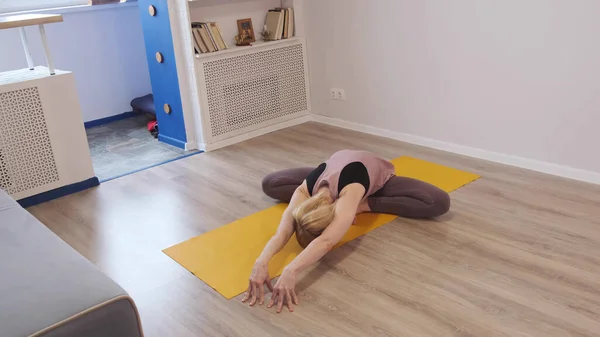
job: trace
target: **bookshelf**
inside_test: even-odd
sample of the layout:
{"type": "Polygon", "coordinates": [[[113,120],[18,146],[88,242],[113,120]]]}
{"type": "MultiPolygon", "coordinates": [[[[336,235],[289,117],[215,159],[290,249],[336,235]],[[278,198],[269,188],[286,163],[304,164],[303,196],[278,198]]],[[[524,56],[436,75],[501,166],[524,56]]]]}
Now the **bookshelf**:
{"type": "MultiPolygon", "coordinates": [[[[303,18],[303,0],[167,0],[173,51],[175,60],[181,111],[185,125],[185,148],[209,151],[308,120],[310,109],[310,95],[303,18]],[[268,11],[277,7],[294,8],[294,35],[286,39],[263,42],[260,33],[263,29],[268,11]],[[217,22],[228,48],[218,51],[196,54],[192,29],[192,22],[217,22]],[[237,19],[251,18],[256,40],[251,46],[235,46],[234,36],[238,34],[237,19]]],[[[143,15],[148,15],[146,5],[158,0],[141,0],[140,7],[143,15]]],[[[162,102],[153,85],[155,93],[155,103],[159,107],[168,102],[162,102]]],[[[152,49],[148,48],[148,61],[156,63],[152,49]]],[[[178,113],[175,108],[168,118],[178,113]]],[[[157,85],[166,85],[157,78],[157,85]]],[[[162,67],[168,66],[168,56],[162,67]]],[[[163,90],[172,90],[172,86],[163,90]]]]}
{"type": "Polygon", "coordinates": [[[299,42],[304,39],[300,37],[293,37],[291,38],[273,41],[259,41],[253,42],[251,46],[229,46],[229,48],[224,50],[209,53],[205,53],[201,54],[196,53],[195,56],[196,59],[203,59],[218,58],[229,54],[233,54],[247,52],[251,52],[261,50],[265,48],[277,46],[281,46],[295,43],[299,42]]]}
{"type": "MultiPolygon", "coordinates": [[[[263,42],[261,35],[265,21],[266,15],[269,10],[278,7],[283,7],[282,1],[278,0],[228,1],[219,0],[223,4],[208,6],[205,1],[199,2],[190,2],[189,10],[191,22],[216,22],[223,36],[224,41],[229,48],[233,48],[237,45],[234,38],[238,33],[237,20],[249,18],[252,22],[256,41],[251,44],[263,42]]],[[[292,37],[300,35],[297,34],[292,37]]]]}

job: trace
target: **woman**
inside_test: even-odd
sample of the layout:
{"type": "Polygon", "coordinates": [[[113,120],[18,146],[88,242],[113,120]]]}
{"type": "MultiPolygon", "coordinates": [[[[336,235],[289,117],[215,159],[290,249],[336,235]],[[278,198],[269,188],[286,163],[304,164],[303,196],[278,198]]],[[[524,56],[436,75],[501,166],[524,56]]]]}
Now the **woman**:
{"type": "Polygon", "coordinates": [[[364,151],[342,150],[334,154],[325,162],[315,168],[300,168],[281,171],[270,174],[263,181],[263,190],[269,196],[289,204],[284,213],[276,233],[269,241],[256,261],[250,278],[249,287],[242,301],[249,301],[252,307],[257,301],[262,305],[264,301],[264,282],[273,293],[268,308],[277,304],[277,312],[280,313],[285,302],[290,312],[294,310],[292,304],[298,305],[298,298],[294,290],[297,274],[309,265],[317,261],[329,251],[341,240],[353,222],[356,214],[366,212],[387,213],[405,217],[418,218],[429,218],[439,216],[447,212],[450,205],[450,199],[446,192],[430,184],[410,178],[395,176],[393,164],[378,156],[364,151]],[[300,245],[305,249],[286,267],[273,288],[268,273],[268,264],[272,257],[283,248],[294,233],[300,245]]]}

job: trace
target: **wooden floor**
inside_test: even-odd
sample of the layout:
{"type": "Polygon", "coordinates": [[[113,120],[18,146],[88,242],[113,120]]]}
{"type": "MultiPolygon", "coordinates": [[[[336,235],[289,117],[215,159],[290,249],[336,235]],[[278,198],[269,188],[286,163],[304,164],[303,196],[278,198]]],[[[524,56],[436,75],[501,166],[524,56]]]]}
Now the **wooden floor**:
{"type": "Polygon", "coordinates": [[[194,156],[105,183],[94,189],[30,208],[30,212],[127,290],[138,304],[146,336],[478,336],[600,336],[600,187],[468,158],[318,124],[310,123],[274,133],[214,152],[194,156]],[[160,251],[165,248],[272,205],[273,201],[261,194],[260,181],[268,172],[296,166],[316,165],[335,151],[344,148],[364,149],[378,153],[389,159],[409,155],[480,174],[484,177],[452,193],[451,212],[434,222],[399,219],[329,253],[322,261],[298,277],[300,303],[295,312],[278,314],[263,307],[248,308],[238,298],[227,301],[160,251]]]}

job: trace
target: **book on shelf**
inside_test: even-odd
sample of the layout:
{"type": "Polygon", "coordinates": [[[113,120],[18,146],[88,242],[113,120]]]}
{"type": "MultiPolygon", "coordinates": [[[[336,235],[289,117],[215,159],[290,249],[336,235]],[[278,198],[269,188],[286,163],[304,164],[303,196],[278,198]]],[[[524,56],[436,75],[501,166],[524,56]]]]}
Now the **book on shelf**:
{"type": "Polygon", "coordinates": [[[280,17],[281,13],[279,12],[273,11],[269,11],[266,16],[265,23],[265,29],[270,32],[269,37],[268,35],[268,40],[277,40],[277,32],[279,29],[280,17]]]}
{"type": "Polygon", "coordinates": [[[195,47],[195,51],[197,54],[210,52],[209,51],[207,47],[203,41],[200,33],[200,29],[198,28],[192,28],[192,32],[194,37],[195,47]]]}
{"type": "Polygon", "coordinates": [[[192,22],[192,34],[196,53],[208,53],[227,49],[228,47],[223,37],[223,34],[217,22],[192,22]]]}
{"type": "Polygon", "coordinates": [[[265,29],[271,32],[267,40],[277,40],[290,38],[294,36],[294,13],[292,8],[282,8],[278,7],[268,11],[267,15],[265,19],[265,29]]]}
{"type": "Polygon", "coordinates": [[[212,44],[214,47],[216,51],[218,51],[220,50],[220,46],[218,44],[215,39],[208,23],[202,23],[202,24],[210,39],[212,44]]]}
{"type": "Polygon", "coordinates": [[[288,8],[288,14],[289,12],[288,21],[288,26],[289,24],[288,33],[288,37],[294,37],[294,13],[293,8],[288,8]]]}
{"type": "Polygon", "coordinates": [[[284,11],[284,25],[282,38],[286,39],[287,38],[290,36],[288,35],[289,29],[289,12],[286,8],[284,11]]]}
{"type": "Polygon", "coordinates": [[[221,31],[220,28],[216,22],[210,22],[209,25],[211,29],[211,31],[215,39],[215,40],[219,46],[220,50],[224,50],[227,49],[227,45],[224,39],[221,31]]]}

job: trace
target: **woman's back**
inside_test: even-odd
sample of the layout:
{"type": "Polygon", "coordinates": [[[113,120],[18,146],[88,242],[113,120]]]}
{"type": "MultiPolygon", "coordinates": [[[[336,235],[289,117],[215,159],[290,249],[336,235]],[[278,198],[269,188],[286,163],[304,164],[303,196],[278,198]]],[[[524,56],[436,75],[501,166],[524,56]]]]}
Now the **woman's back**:
{"type": "Polygon", "coordinates": [[[307,178],[308,184],[314,186],[308,190],[314,194],[318,189],[324,186],[328,186],[333,199],[337,199],[342,189],[347,185],[351,183],[361,183],[365,188],[366,192],[363,198],[366,198],[376,192],[385,185],[388,180],[393,177],[395,172],[393,164],[377,155],[366,151],[354,150],[342,150],[335,153],[315,171],[312,178],[314,183],[307,178]]]}

